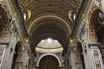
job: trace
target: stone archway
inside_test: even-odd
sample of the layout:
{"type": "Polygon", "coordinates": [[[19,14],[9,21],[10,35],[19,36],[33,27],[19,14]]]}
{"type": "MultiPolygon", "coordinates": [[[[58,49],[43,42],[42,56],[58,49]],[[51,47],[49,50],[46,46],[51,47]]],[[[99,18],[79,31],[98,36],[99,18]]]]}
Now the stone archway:
{"type": "Polygon", "coordinates": [[[59,63],[56,57],[50,55],[46,55],[48,56],[45,56],[40,60],[39,65],[39,69],[59,69],[59,63]]]}
{"type": "Polygon", "coordinates": [[[85,62],[83,52],[83,50],[86,54],[87,52],[86,48],[84,51],[81,43],[82,42],[78,42],[77,48],[76,51],[77,56],[76,54],[77,60],[77,62],[80,62],[76,64],[79,69],[85,69],[85,62]]]}
{"type": "Polygon", "coordinates": [[[22,61],[21,63],[22,59],[22,47],[21,42],[19,42],[16,44],[14,56],[13,58],[12,69],[22,69],[22,61]]]}
{"type": "Polygon", "coordinates": [[[100,68],[103,69],[103,65],[102,61],[103,57],[102,59],[103,55],[103,49],[104,51],[103,46],[104,48],[103,44],[104,38],[103,40],[104,35],[103,37],[104,33],[104,28],[103,23],[104,19],[103,12],[102,10],[96,7],[95,7],[90,14],[92,15],[89,17],[89,27],[88,31],[89,29],[88,34],[88,41],[89,39],[88,43],[89,41],[89,46],[90,46],[92,53],[92,55],[95,59],[91,62],[94,62],[95,65],[92,65],[92,67],[100,68]],[[96,59],[100,61],[101,62],[97,64],[96,62],[95,64],[96,60],[96,59]]]}

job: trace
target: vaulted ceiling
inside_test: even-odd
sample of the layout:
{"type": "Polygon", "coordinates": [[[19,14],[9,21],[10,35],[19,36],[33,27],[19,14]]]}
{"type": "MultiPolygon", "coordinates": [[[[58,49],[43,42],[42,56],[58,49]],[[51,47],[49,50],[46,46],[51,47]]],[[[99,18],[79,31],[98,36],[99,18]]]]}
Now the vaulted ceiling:
{"type": "Polygon", "coordinates": [[[80,6],[82,0],[18,0],[19,5],[21,8],[23,13],[24,13],[28,10],[30,10],[32,15],[28,23],[33,21],[35,19],[41,16],[48,15],[50,14],[51,15],[59,16],[60,17],[67,21],[67,22],[71,22],[69,18],[68,17],[69,12],[72,14],[76,14],[77,13],[80,6]],[[70,12],[71,11],[73,12],[70,12]]]}
{"type": "Polygon", "coordinates": [[[26,20],[25,21],[26,26],[28,33],[32,36],[34,44],[34,45],[38,44],[42,39],[46,39],[46,38],[50,37],[57,40],[64,46],[66,45],[67,37],[69,35],[70,35],[72,27],[73,27],[74,19],[78,11],[78,10],[80,7],[82,0],[17,0],[18,3],[20,8],[21,8],[23,14],[27,14],[27,16],[25,16],[30,18],[26,20]],[[29,11],[30,13],[27,12],[29,11]]]}

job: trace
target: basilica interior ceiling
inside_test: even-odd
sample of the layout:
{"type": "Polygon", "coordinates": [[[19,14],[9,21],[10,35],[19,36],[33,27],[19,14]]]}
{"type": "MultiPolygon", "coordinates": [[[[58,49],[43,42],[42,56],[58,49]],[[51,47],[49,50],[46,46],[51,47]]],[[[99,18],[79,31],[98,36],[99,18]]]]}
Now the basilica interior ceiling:
{"type": "Polygon", "coordinates": [[[104,0],[4,0],[2,3],[1,0],[0,1],[0,69],[36,69],[86,69],[96,69],[103,69],[104,63],[104,15],[102,1],[104,0]]]}
{"type": "Polygon", "coordinates": [[[67,37],[70,35],[72,27],[73,27],[74,21],[76,16],[78,12],[79,7],[80,9],[81,1],[83,0],[17,0],[18,3],[20,8],[21,8],[23,15],[25,18],[25,20],[26,28],[28,32],[32,37],[34,44],[35,47],[42,39],[48,39],[46,38],[51,37],[53,39],[55,39],[59,41],[62,45],[62,46],[66,46],[67,37]]]}

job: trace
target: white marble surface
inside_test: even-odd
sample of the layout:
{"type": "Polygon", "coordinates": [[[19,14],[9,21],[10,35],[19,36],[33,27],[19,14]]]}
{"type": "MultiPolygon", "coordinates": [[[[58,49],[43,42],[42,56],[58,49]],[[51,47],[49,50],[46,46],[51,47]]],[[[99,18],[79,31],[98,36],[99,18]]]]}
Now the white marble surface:
{"type": "Polygon", "coordinates": [[[104,0],[102,0],[101,2],[102,4],[102,8],[104,12],[104,0]]]}
{"type": "Polygon", "coordinates": [[[4,1],[2,0],[0,0],[0,1],[4,1]]]}
{"type": "Polygon", "coordinates": [[[36,46],[43,48],[58,48],[62,47],[60,43],[56,40],[51,39],[47,39],[45,40],[41,40],[39,44],[36,46]],[[48,42],[48,40],[49,40],[49,41],[48,42]]]}

